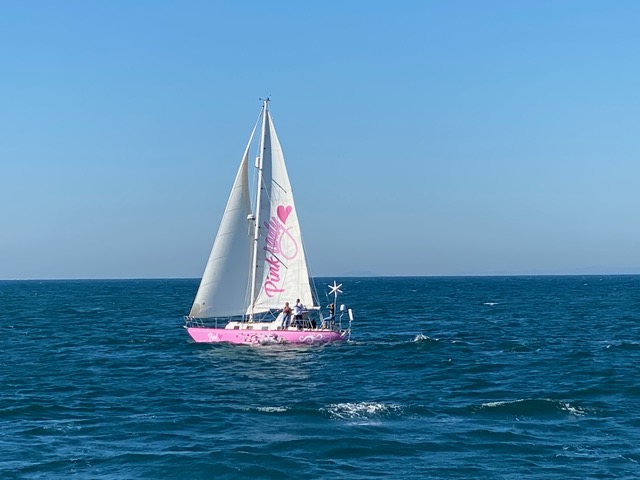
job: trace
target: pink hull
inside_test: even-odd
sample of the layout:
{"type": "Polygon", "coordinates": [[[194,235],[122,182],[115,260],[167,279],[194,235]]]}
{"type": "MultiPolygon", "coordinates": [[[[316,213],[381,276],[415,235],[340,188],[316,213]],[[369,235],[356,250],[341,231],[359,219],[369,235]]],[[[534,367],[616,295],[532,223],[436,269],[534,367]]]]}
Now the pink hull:
{"type": "Polygon", "coordinates": [[[210,343],[227,342],[235,344],[242,344],[253,345],[277,343],[306,344],[322,344],[332,342],[345,340],[338,332],[329,330],[311,330],[291,331],[283,330],[271,331],[227,329],[205,328],[196,328],[190,327],[186,329],[196,343],[210,343]]]}

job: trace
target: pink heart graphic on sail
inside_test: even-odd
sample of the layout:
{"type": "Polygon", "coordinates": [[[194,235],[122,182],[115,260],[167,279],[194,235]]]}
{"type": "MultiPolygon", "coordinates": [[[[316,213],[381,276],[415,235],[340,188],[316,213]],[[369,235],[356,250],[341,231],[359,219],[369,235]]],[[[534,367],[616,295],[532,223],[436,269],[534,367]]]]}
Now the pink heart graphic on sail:
{"type": "Polygon", "coordinates": [[[264,226],[266,230],[265,245],[263,248],[265,252],[265,266],[268,270],[263,286],[264,293],[270,298],[275,295],[285,293],[285,286],[284,279],[280,270],[281,264],[288,268],[289,261],[294,259],[298,256],[299,248],[295,235],[295,226],[285,226],[286,222],[292,211],[292,206],[279,205],[276,210],[276,216],[272,216],[269,221],[264,221],[264,226]]]}
{"type": "Polygon", "coordinates": [[[281,205],[277,207],[277,214],[278,218],[282,221],[283,224],[285,224],[292,210],[292,206],[283,206],[281,205]]]}

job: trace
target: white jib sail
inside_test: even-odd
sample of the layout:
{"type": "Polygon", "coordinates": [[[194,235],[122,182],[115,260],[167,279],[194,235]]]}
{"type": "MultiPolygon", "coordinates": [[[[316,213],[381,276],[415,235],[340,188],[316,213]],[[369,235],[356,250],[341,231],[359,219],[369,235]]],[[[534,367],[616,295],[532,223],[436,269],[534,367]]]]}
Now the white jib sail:
{"type": "Polygon", "coordinates": [[[250,271],[251,249],[253,234],[252,222],[247,221],[251,211],[248,178],[248,156],[249,146],[247,146],[230,195],[193,305],[190,313],[190,317],[203,318],[231,316],[244,314],[248,303],[248,295],[247,288],[250,271]]]}
{"type": "Polygon", "coordinates": [[[269,111],[265,110],[266,123],[262,164],[262,176],[263,182],[259,191],[261,198],[259,217],[260,221],[256,265],[256,277],[258,286],[253,304],[248,306],[247,313],[258,313],[273,309],[282,308],[286,301],[293,305],[298,298],[305,306],[310,307],[314,305],[302,241],[301,233],[291,187],[284,160],[284,156],[269,111]]]}

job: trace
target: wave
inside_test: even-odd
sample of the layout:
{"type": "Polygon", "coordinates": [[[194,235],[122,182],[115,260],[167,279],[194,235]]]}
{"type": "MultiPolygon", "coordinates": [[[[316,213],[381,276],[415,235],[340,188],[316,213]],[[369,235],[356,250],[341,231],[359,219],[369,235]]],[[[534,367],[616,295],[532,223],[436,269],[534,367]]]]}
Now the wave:
{"type": "Polygon", "coordinates": [[[484,302],[483,305],[489,306],[493,306],[498,305],[500,304],[497,302],[484,302]]]}
{"type": "Polygon", "coordinates": [[[320,410],[327,412],[332,418],[340,420],[371,420],[383,418],[402,413],[403,409],[399,404],[388,404],[372,402],[360,402],[358,403],[346,403],[332,404],[320,410]]]}
{"type": "Polygon", "coordinates": [[[517,341],[513,340],[507,340],[499,342],[500,353],[522,353],[533,352],[539,350],[539,348],[534,347],[522,342],[517,341]]]}
{"type": "Polygon", "coordinates": [[[105,315],[106,310],[104,307],[96,306],[61,306],[51,310],[50,314],[58,315],[62,315],[81,316],[85,316],[92,317],[101,315],[105,315]]]}
{"type": "Polygon", "coordinates": [[[630,341],[613,341],[611,342],[607,342],[605,349],[612,349],[629,350],[631,351],[640,349],[640,342],[630,341]]]}
{"type": "Polygon", "coordinates": [[[498,415],[506,415],[530,417],[551,416],[561,414],[569,414],[575,416],[583,416],[587,413],[584,409],[566,402],[545,398],[541,399],[521,399],[510,401],[500,401],[483,403],[478,407],[471,408],[475,413],[479,412],[498,415]]]}
{"type": "Polygon", "coordinates": [[[301,415],[328,415],[331,419],[371,423],[382,419],[404,414],[404,408],[397,404],[390,404],[375,402],[347,402],[343,403],[330,404],[324,407],[317,408],[297,407],[293,407],[281,405],[271,406],[254,406],[240,409],[247,412],[254,412],[268,414],[281,414],[283,413],[301,415]]]}
{"type": "Polygon", "coordinates": [[[352,346],[367,347],[377,350],[388,350],[395,351],[403,349],[411,349],[411,351],[415,351],[416,346],[424,347],[425,346],[439,344],[441,339],[437,338],[433,338],[421,333],[415,334],[411,333],[414,338],[408,337],[408,334],[391,334],[382,338],[370,339],[364,339],[352,340],[346,343],[352,346]]]}
{"type": "Polygon", "coordinates": [[[251,409],[249,410],[254,410],[259,412],[268,413],[281,413],[289,411],[290,409],[289,407],[281,406],[264,406],[262,407],[256,407],[255,409],[251,409]]]}
{"type": "Polygon", "coordinates": [[[417,334],[411,342],[415,343],[426,342],[436,342],[439,340],[437,339],[433,339],[426,335],[422,334],[417,334]]]}

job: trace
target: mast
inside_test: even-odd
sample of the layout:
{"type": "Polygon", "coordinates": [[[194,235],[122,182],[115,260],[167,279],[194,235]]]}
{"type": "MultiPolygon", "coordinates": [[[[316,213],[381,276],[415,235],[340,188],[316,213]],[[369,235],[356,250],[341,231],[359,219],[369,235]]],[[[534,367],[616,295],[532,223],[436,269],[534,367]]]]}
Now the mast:
{"type": "Polygon", "coordinates": [[[250,295],[251,309],[249,319],[253,321],[255,299],[256,283],[256,276],[258,267],[257,262],[257,258],[260,230],[260,217],[261,197],[260,192],[263,187],[263,164],[268,107],[269,97],[263,101],[262,113],[263,117],[260,146],[260,153],[257,166],[258,170],[258,178],[256,190],[256,204],[255,208],[256,214],[255,218],[254,239],[252,259],[253,264],[251,271],[251,297],[250,295]]]}

